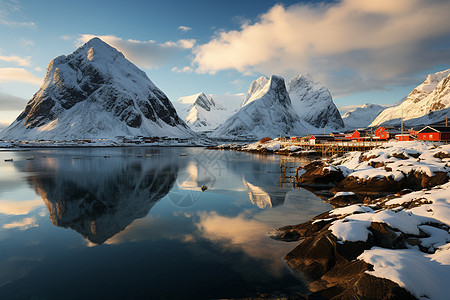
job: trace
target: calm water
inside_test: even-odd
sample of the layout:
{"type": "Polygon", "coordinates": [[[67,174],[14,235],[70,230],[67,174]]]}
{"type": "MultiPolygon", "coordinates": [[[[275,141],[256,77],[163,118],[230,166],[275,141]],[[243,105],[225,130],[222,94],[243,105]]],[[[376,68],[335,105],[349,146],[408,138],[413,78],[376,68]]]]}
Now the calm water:
{"type": "Polygon", "coordinates": [[[0,151],[0,299],[184,299],[189,298],[200,299],[255,296],[259,293],[286,294],[306,291],[304,285],[293,277],[280,258],[295,247],[295,243],[286,243],[272,240],[266,235],[267,231],[284,225],[301,223],[331,207],[306,190],[280,187],[280,157],[192,148],[103,148],[99,149],[61,149],[21,151],[0,151]],[[209,188],[204,192],[199,189],[204,184],[209,188]],[[3,161],[12,158],[13,162],[3,161]]]}

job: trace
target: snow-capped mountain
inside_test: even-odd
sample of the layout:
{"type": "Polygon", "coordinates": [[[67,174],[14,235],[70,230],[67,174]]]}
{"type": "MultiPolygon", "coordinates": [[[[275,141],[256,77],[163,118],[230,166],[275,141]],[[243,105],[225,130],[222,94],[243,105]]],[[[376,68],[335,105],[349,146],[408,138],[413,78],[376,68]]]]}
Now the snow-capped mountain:
{"type": "Polygon", "coordinates": [[[193,133],[177,114],[175,109],[165,94],[152,83],[145,73],[125,58],[123,54],[99,39],[95,37],[68,56],[60,56],[54,59],[49,63],[43,84],[14,122],[0,134],[3,139],[53,139],[108,138],[124,135],[129,136],[185,136],[193,133]]]}
{"type": "Polygon", "coordinates": [[[376,104],[367,103],[363,105],[350,110],[346,112],[342,118],[347,129],[365,128],[369,126],[375,119],[386,107],[376,104]]]}
{"type": "Polygon", "coordinates": [[[263,76],[252,82],[245,99],[240,109],[215,130],[211,133],[211,137],[222,138],[245,137],[257,139],[267,136],[275,137],[289,135],[299,135],[304,134],[308,131],[306,127],[301,124],[299,116],[292,107],[290,98],[285,85],[284,78],[274,75],[269,78],[263,76]]]}
{"type": "Polygon", "coordinates": [[[327,127],[333,129],[342,129],[344,124],[339,111],[334,103],[331,95],[327,88],[320,83],[314,81],[312,77],[308,74],[303,74],[293,77],[288,83],[287,88],[292,104],[292,106],[301,119],[307,122],[311,125],[317,128],[322,128],[327,127]]]}
{"type": "Polygon", "coordinates": [[[229,118],[229,113],[225,107],[220,104],[211,97],[203,93],[199,93],[194,95],[179,98],[174,104],[177,111],[180,116],[193,131],[209,131],[214,129],[225,121],[228,116],[229,118]]]}
{"type": "Polygon", "coordinates": [[[402,118],[408,126],[423,124],[422,122],[426,121],[431,123],[441,121],[442,117],[449,116],[446,109],[450,108],[450,69],[443,71],[428,75],[425,81],[411,92],[401,104],[384,110],[372,123],[371,126],[377,126],[382,124],[391,125],[400,123],[402,118]]]}

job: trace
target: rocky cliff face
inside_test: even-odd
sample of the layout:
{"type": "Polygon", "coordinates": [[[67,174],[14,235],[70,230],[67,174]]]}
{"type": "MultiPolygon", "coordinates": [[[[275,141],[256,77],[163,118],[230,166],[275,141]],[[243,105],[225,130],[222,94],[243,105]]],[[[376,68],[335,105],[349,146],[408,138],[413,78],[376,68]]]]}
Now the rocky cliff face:
{"type": "Polygon", "coordinates": [[[334,129],[341,129],[344,127],[344,123],[328,89],[319,83],[314,81],[310,75],[306,74],[307,75],[298,75],[292,78],[287,85],[287,89],[294,109],[300,118],[316,128],[321,128],[328,127],[334,129]]]}
{"type": "Polygon", "coordinates": [[[247,94],[246,98],[239,111],[229,118],[212,133],[213,137],[223,138],[242,137],[257,139],[267,136],[275,137],[289,135],[298,135],[305,134],[308,130],[300,123],[300,119],[298,115],[292,107],[291,100],[286,89],[284,78],[274,75],[270,77],[262,77],[252,82],[247,94]]]}
{"type": "Polygon", "coordinates": [[[417,125],[436,122],[450,115],[449,111],[450,107],[450,69],[443,71],[428,75],[425,81],[411,92],[401,104],[384,110],[372,123],[371,126],[377,126],[383,124],[399,124],[402,118],[409,125],[417,125]]]}
{"type": "Polygon", "coordinates": [[[86,138],[107,138],[120,135],[173,136],[189,134],[190,130],[178,116],[173,106],[165,94],[153,84],[146,74],[125,58],[122,53],[95,37],[69,55],[56,57],[48,65],[44,82],[39,90],[28,103],[23,111],[13,123],[0,135],[4,138],[17,139],[63,139],[86,138]]]}
{"type": "Polygon", "coordinates": [[[201,93],[190,96],[182,97],[174,104],[180,116],[193,131],[209,131],[214,129],[219,125],[223,123],[229,115],[228,110],[211,97],[204,94],[204,93],[201,93]]]}

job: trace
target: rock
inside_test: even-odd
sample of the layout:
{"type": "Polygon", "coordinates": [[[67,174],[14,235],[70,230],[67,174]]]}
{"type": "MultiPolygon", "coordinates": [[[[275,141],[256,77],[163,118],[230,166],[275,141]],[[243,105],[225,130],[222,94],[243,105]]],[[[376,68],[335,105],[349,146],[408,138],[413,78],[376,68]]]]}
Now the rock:
{"type": "Polygon", "coordinates": [[[260,138],[259,143],[261,143],[262,144],[272,140],[273,139],[269,137],[265,137],[261,139],[260,138]]]}
{"type": "Polygon", "coordinates": [[[270,237],[274,239],[279,240],[290,242],[309,237],[315,234],[331,223],[336,218],[331,218],[327,212],[317,216],[311,220],[307,222],[296,225],[285,226],[271,232],[270,237]]]}
{"type": "Polygon", "coordinates": [[[340,194],[339,193],[333,197],[329,199],[330,204],[335,208],[342,207],[363,202],[363,199],[360,199],[357,195],[353,193],[350,193],[340,194]]]}
{"type": "Polygon", "coordinates": [[[325,162],[321,161],[314,161],[303,168],[306,172],[297,178],[298,185],[299,184],[329,186],[342,181],[344,178],[344,176],[340,170],[329,165],[325,162]]]}
{"type": "Polygon", "coordinates": [[[439,152],[435,154],[434,155],[435,158],[439,158],[442,159],[446,158],[450,158],[450,154],[449,153],[440,151],[441,152],[439,152]]]}
{"type": "Polygon", "coordinates": [[[369,194],[381,196],[391,193],[396,193],[404,189],[419,190],[425,188],[429,188],[446,183],[449,180],[448,173],[440,171],[436,172],[431,177],[422,172],[415,171],[408,174],[398,181],[394,180],[392,176],[386,177],[375,177],[367,179],[363,179],[358,177],[349,176],[335,185],[329,192],[334,193],[345,191],[350,191],[362,194],[369,194]]]}
{"type": "Polygon", "coordinates": [[[395,249],[401,249],[406,248],[405,239],[405,235],[401,233],[399,234],[387,224],[383,223],[376,222],[372,222],[369,229],[372,233],[374,237],[376,245],[384,248],[395,249]]]}
{"type": "MultiPolygon", "coordinates": [[[[330,218],[329,213],[324,213],[307,222],[297,225],[280,228],[279,231],[292,235],[296,232],[296,238],[303,238],[302,242],[284,257],[288,265],[294,270],[301,273],[304,279],[309,282],[309,288],[312,293],[308,295],[308,299],[415,299],[411,294],[397,284],[389,280],[372,276],[366,271],[373,271],[373,266],[356,258],[365,250],[377,246],[385,246],[389,248],[394,248],[398,246],[404,247],[405,236],[397,235],[394,230],[385,224],[372,222],[370,229],[372,233],[366,241],[350,242],[339,241],[328,229],[331,223],[336,218],[330,218]]],[[[286,235],[279,238],[284,240],[286,235]]]]}

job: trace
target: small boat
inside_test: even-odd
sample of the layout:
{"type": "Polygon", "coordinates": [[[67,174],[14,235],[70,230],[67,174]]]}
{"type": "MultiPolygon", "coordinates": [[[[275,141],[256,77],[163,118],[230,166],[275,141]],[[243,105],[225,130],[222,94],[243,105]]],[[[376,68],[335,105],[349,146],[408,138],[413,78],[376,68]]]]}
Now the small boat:
{"type": "Polygon", "coordinates": [[[187,156],[189,155],[185,153],[181,153],[180,156],[187,156]]]}
{"type": "Polygon", "coordinates": [[[206,185],[202,185],[201,188],[202,192],[204,192],[208,187],[206,185]]]}
{"type": "Polygon", "coordinates": [[[7,159],[4,159],[5,162],[11,162],[14,160],[11,158],[7,159]]]}
{"type": "Polygon", "coordinates": [[[27,156],[26,160],[34,160],[34,157],[32,156],[28,157],[27,156]]]}
{"type": "Polygon", "coordinates": [[[110,156],[109,155],[105,155],[104,158],[110,158],[110,156]]]}

